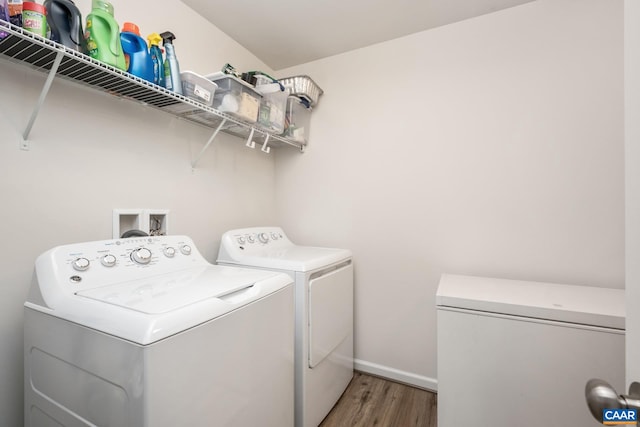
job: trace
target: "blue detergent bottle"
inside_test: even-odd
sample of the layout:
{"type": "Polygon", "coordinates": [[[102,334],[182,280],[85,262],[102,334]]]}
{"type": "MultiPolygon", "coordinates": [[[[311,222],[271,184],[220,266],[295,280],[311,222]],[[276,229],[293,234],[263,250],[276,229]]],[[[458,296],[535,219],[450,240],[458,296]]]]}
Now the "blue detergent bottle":
{"type": "Polygon", "coordinates": [[[125,22],[120,36],[123,51],[125,56],[126,70],[131,74],[151,82],[154,82],[153,62],[145,41],[140,35],[138,26],[130,22],[125,22]]]}
{"type": "Polygon", "coordinates": [[[160,47],[160,42],[162,41],[162,37],[157,33],[152,33],[146,37],[149,45],[150,54],[152,59],[153,65],[153,70],[154,76],[153,83],[165,88],[164,62],[163,61],[162,50],[160,47]]]}

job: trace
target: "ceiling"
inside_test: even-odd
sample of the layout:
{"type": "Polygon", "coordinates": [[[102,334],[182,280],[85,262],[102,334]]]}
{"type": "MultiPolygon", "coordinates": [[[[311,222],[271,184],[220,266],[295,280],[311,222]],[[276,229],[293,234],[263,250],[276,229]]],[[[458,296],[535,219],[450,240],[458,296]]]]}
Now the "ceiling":
{"type": "Polygon", "coordinates": [[[533,0],[273,0],[266,2],[254,0],[181,0],[251,52],[274,70],[278,70],[436,27],[449,24],[526,3],[533,0]]]}

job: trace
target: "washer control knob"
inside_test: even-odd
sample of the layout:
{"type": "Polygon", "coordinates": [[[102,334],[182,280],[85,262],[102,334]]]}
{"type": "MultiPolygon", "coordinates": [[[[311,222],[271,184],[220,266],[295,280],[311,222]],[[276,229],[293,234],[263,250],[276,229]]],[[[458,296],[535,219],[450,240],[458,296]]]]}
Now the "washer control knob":
{"type": "Polygon", "coordinates": [[[190,255],[192,251],[192,250],[191,246],[187,245],[184,245],[180,247],[180,252],[185,255],[190,255]]]}
{"type": "Polygon", "coordinates": [[[247,241],[250,243],[255,243],[255,235],[253,234],[251,234],[247,236],[247,241]]]}
{"type": "Polygon", "coordinates": [[[246,239],[242,236],[238,237],[237,240],[238,244],[242,245],[246,243],[246,239]]]}
{"type": "Polygon", "coordinates": [[[142,247],[135,249],[131,252],[131,257],[133,261],[139,264],[149,264],[151,260],[152,254],[150,250],[146,248],[142,247]]]}
{"type": "Polygon", "coordinates": [[[272,240],[278,240],[279,237],[277,233],[273,232],[272,231],[271,236],[272,240]]]}
{"type": "Polygon", "coordinates": [[[266,244],[269,240],[269,236],[268,234],[263,232],[258,235],[259,241],[266,244]]]}
{"type": "Polygon", "coordinates": [[[171,258],[175,256],[176,252],[175,248],[168,246],[170,247],[165,247],[163,250],[164,255],[169,258],[171,258]]]}
{"type": "Polygon", "coordinates": [[[114,255],[110,254],[105,254],[101,259],[101,264],[106,267],[113,267],[116,265],[117,261],[116,257],[114,255]]]}
{"type": "Polygon", "coordinates": [[[86,271],[90,266],[90,262],[87,258],[81,257],[79,257],[72,261],[72,266],[75,270],[80,271],[86,271]]]}

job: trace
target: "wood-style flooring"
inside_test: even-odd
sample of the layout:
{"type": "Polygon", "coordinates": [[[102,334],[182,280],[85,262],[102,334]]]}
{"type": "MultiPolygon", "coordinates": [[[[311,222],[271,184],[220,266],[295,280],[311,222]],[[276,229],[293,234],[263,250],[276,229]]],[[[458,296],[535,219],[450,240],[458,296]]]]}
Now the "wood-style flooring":
{"type": "Polygon", "coordinates": [[[431,392],[361,373],[355,372],[354,377],[340,399],[320,425],[320,427],[369,427],[373,426],[386,427],[437,427],[437,395],[431,392]]]}

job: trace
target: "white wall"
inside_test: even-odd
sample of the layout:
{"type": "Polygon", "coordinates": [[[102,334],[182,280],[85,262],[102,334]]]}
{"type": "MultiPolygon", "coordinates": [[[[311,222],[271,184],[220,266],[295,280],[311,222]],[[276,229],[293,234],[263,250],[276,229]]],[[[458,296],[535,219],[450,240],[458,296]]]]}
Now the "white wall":
{"type": "MultiPolygon", "coordinates": [[[[0,249],[0,412],[3,425],[22,425],[22,304],[29,288],[35,256],[57,244],[110,237],[112,208],[143,207],[171,209],[171,232],[191,235],[208,260],[216,256],[219,234],[230,227],[280,223],[298,243],[352,248],[356,258],[356,353],[361,367],[426,386],[436,386],[434,295],[440,273],[448,272],[615,287],[623,287],[624,247],[623,201],[622,0],[540,0],[526,5],[282,71],[279,76],[309,73],[326,91],[314,113],[311,143],[304,156],[293,150],[279,150],[275,158],[244,148],[241,141],[223,135],[192,172],[190,162],[212,132],[146,108],[56,81],[31,135],[31,151],[18,151],[19,138],[45,78],[0,60],[0,155],[3,244],[0,249]]],[[[241,69],[271,70],[177,0],[158,3],[113,1],[118,21],[137,22],[144,34],[171,29],[177,34],[176,49],[183,68],[206,74],[229,62],[241,69]]],[[[77,1],[85,17],[91,1],[77,1]]]]}
{"type": "MultiPolygon", "coordinates": [[[[0,426],[19,426],[23,424],[23,370],[22,307],[31,281],[34,261],[39,254],[53,246],[73,242],[111,238],[111,216],[113,208],[143,208],[170,209],[170,234],[189,234],[208,260],[215,260],[220,234],[228,229],[276,222],[274,196],[274,156],[245,148],[244,141],[227,136],[219,136],[193,172],[190,163],[213,132],[174,118],[164,113],[60,81],[55,82],[31,133],[31,151],[19,151],[20,136],[44,82],[44,76],[0,59],[0,204],[1,208],[0,287],[0,426]]],[[[113,1],[119,22],[130,20],[138,24],[144,34],[171,29],[177,34],[176,49],[182,68],[204,73],[218,70],[228,61],[242,69],[269,69],[236,43],[229,39],[177,0],[162,2],[172,8],[157,8],[154,2],[129,2],[113,1]],[[153,16],[144,10],[154,9],[153,16]]],[[[86,17],[90,0],[77,1],[86,17]]]]}
{"type": "Polygon", "coordinates": [[[355,350],[359,368],[426,387],[436,387],[436,326],[435,293],[442,272],[622,288],[624,283],[623,92],[623,0],[540,0],[518,7],[277,72],[278,76],[310,74],[325,91],[313,115],[310,145],[302,158],[290,152],[278,152],[276,166],[278,217],[292,239],[298,243],[352,248],[355,262],[355,350]]]}
{"type": "Polygon", "coordinates": [[[626,386],[624,390],[617,391],[624,394],[632,383],[640,378],[640,319],[640,164],[640,123],[637,119],[640,113],[640,34],[640,3],[633,0],[625,0],[625,155],[626,227],[626,371],[626,386]]]}

